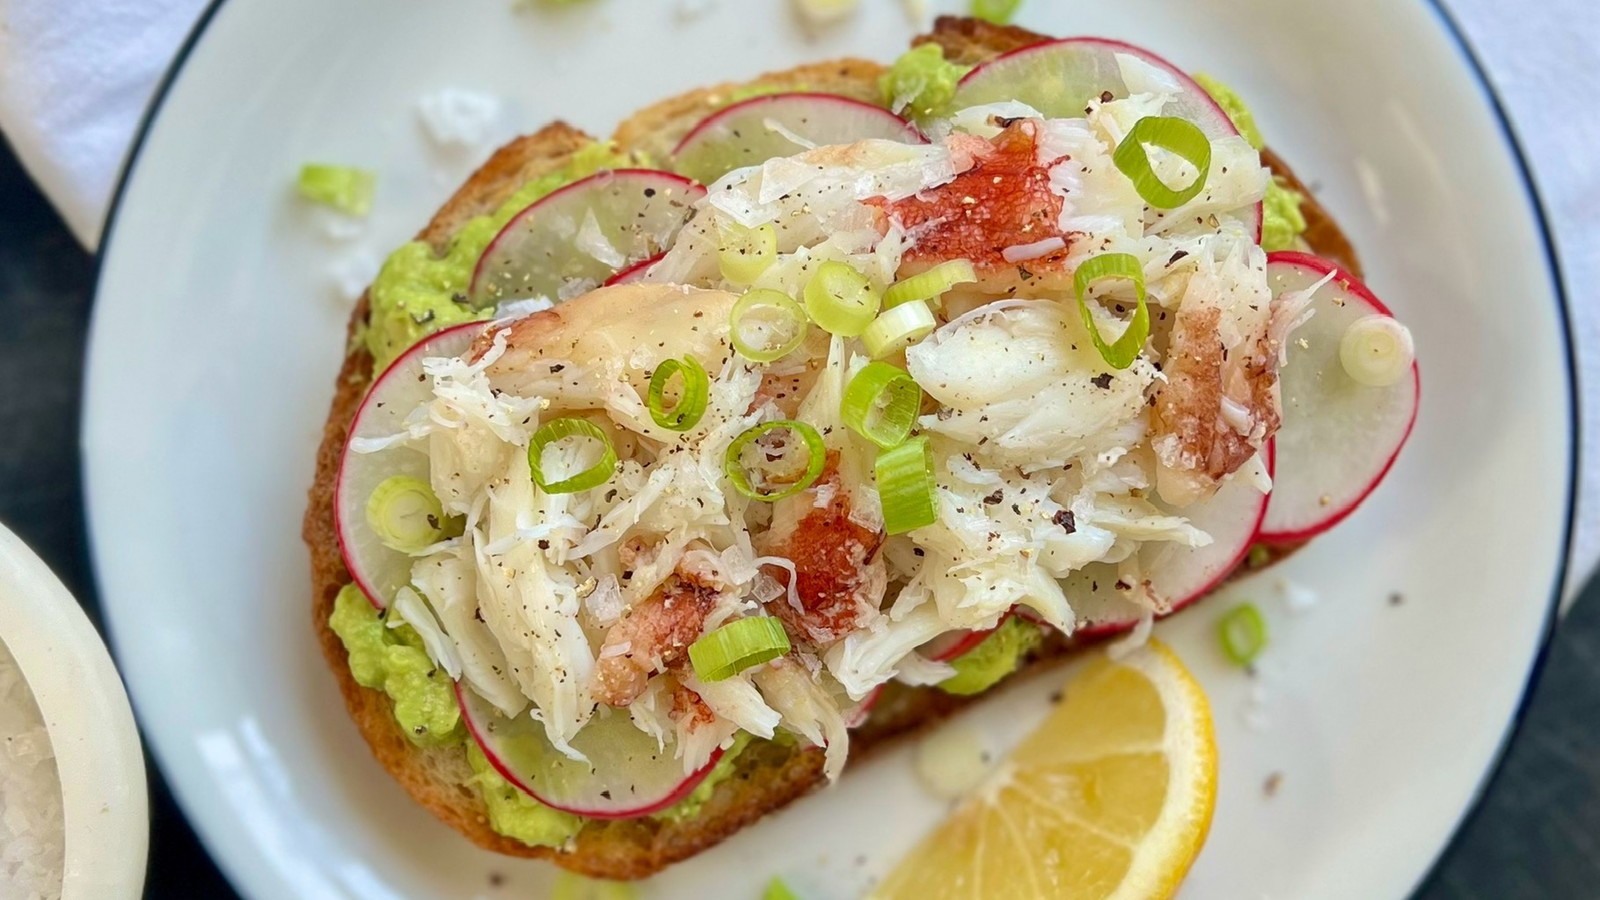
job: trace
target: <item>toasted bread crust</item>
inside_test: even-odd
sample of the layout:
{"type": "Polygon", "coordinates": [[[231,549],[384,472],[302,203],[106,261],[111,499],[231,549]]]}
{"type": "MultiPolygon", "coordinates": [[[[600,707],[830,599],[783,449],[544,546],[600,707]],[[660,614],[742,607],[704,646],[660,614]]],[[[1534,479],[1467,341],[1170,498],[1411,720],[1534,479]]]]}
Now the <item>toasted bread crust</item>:
{"type": "MultiPolygon", "coordinates": [[[[735,775],[719,785],[698,816],[684,823],[645,819],[589,822],[567,848],[531,847],[492,830],[479,792],[467,782],[471,775],[463,747],[417,748],[402,733],[385,693],[360,686],[352,676],[344,646],[328,625],[337,592],[351,580],[340,554],[334,519],[336,474],[348,429],[372,376],[372,357],[354,339],[369,314],[365,295],[356,305],[349,328],[352,346],[341,369],[319,451],[302,532],[311,554],[313,590],[312,619],[322,649],[352,718],[377,759],[416,801],[480,847],[513,856],[543,858],[586,875],[611,879],[639,879],[715,845],[738,830],[823,784],[822,752],[757,741],[739,757],[735,775]]],[[[660,160],[699,119],[722,104],[729,94],[752,85],[775,85],[874,100],[883,65],[851,58],[767,74],[745,85],[724,83],[649,106],[621,124],[613,137],[624,150],[643,151],[660,160]]],[[[464,222],[495,209],[525,182],[558,168],[590,138],[560,122],[502,146],[443,206],[417,237],[441,251],[464,222]]],[[[943,718],[976,699],[957,697],[932,688],[889,687],[868,722],[852,735],[857,754],[894,736],[943,718]]],[[[918,43],[937,41],[951,58],[969,65],[1047,38],[1026,30],[945,16],[918,43]]],[[[1308,243],[1360,274],[1352,249],[1325,210],[1307,194],[1308,243]]],[[[1078,643],[1052,634],[1024,667],[1035,668],[1070,653],[1078,643]]],[[[1280,160],[1268,153],[1271,168],[1300,186],[1280,160]]],[[[1274,553],[1274,561],[1294,549],[1284,548],[1274,553]]]]}

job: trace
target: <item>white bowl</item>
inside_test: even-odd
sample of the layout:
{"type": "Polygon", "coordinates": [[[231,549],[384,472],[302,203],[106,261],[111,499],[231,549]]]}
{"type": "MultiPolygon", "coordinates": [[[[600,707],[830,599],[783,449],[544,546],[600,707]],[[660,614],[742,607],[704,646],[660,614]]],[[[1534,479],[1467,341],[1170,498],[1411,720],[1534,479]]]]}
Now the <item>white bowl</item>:
{"type": "Polygon", "coordinates": [[[149,822],[147,788],[140,741],[124,686],[102,640],[74,598],[50,570],[19,538],[0,526],[0,636],[32,690],[51,740],[63,792],[66,837],[62,900],[133,900],[142,894],[147,854],[149,822]]]}

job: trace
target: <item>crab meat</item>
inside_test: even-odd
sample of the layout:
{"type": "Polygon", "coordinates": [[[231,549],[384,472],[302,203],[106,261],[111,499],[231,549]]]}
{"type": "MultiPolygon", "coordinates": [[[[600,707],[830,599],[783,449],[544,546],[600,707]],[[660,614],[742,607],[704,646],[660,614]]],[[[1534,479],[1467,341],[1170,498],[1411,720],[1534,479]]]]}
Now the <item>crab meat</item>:
{"type": "Polygon", "coordinates": [[[1064,199],[1050,187],[1050,161],[1039,160],[1038,121],[1023,119],[1009,121],[992,141],[960,133],[950,138],[949,149],[960,173],[949,182],[894,202],[868,201],[884,211],[888,220],[900,226],[915,242],[903,257],[898,275],[903,278],[950,259],[968,259],[974,264],[982,291],[1006,296],[1028,288],[1055,288],[1072,284],[1065,264],[1073,237],[1058,230],[1064,199]]]}
{"type": "MultiPolygon", "coordinates": [[[[830,643],[858,628],[878,611],[887,585],[886,567],[878,552],[884,540],[883,532],[861,525],[852,515],[853,503],[839,473],[839,452],[830,450],[822,476],[811,487],[776,504],[771,527],[756,538],[762,554],[790,559],[794,567],[794,589],[768,602],[769,611],[784,621],[792,632],[817,645],[830,643]]],[[[790,572],[770,564],[763,569],[781,584],[788,585],[790,572]]]]}
{"type": "MultiPolygon", "coordinates": [[[[1213,494],[1223,478],[1235,472],[1262,449],[1281,423],[1278,371],[1280,344],[1302,309],[1270,298],[1264,279],[1216,278],[1204,271],[1192,278],[1177,311],[1162,369],[1166,381],[1155,394],[1152,412],[1152,444],[1157,460],[1157,490],[1164,501],[1181,508],[1213,494]]],[[[1264,256],[1256,246],[1221,260],[1216,266],[1264,266],[1264,256]]]]}
{"type": "Polygon", "coordinates": [[[682,563],[643,601],[624,614],[607,632],[598,654],[593,681],[593,694],[598,701],[613,707],[625,707],[643,693],[650,677],[685,659],[689,645],[700,637],[709,618],[729,592],[729,586],[712,577],[702,567],[682,563]]]}

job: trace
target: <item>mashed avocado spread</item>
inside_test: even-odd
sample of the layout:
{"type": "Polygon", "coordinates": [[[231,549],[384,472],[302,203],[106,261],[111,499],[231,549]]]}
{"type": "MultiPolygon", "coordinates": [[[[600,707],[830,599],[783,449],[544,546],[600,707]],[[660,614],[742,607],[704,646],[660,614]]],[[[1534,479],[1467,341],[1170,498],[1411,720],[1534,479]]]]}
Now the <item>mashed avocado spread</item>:
{"type": "MultiPolygon", "coordinates": [[[[1290,249],[1295,245],[1296,240],[1308,227],[1300,208],[1305,197],[1286,186],[1282,179],[1275,176],[1269,183],[1263,202],[1263,225],[1261,246],[1268,252],[1290,249]]],[[[1256,124],[1252,113],[1237,93],[1220,81],[1208,75],[1197,73],[1193,78],[1225,112],[1243,137],[1258,151],[1264,148],[1264,139],[1256,124]]]]}
{"type": "Polygon", "coordinates": [[[922,119],[943,114],[955,95],[958,82],[972,68],[947,61],[940,46],[931,42],[916,47],[901,55],[881,78],[879,85],[884,104],[895,111],[904,113],[915,119],[922,119]]]}
{"type": "Polygon", "coordinates": [[[734,774],[737,759],[752,739],[747,732],[738,732],[732,745],[728,748],[702,782],[685,798],[653,817],[674,822],[681,822],[696,817],[705,803],[709,801],[716,788],[734,774]]]}
{"type": "MultiPolygon", "coordinates": [[[[350,583],[340,590],[328,623],[344,644],[352,674],[362,686],[386,692],[392,702],[395,716],[412,743],[420,747],[441,747],[464,744],[474,775],[471,782],[478,787],[488,809],[491,827],[499,833],[534,846],[562,844],[580,829],[583,819],[547,807],[509,783],[493,769],[475,742],[469,740],[449,678],[428,657],[416,632],[407,624],[392,628],[356,585],[350,583]]],[[[694,818],[718,785],[733,775],[737,759],[752,738],[742,731],[705,779],[687,797],[652,817],[675,822],[694,818]]]]}
{"type": "Polygon", "coordinates": [[[533,846],[559,846],[577,834],[583,823],[582,818],[546,806],[511,784],[495,770],[475,742],[468,741],[466,749],[468,761],[474,773],[470,782],[478,787],[487,808],[490,826],[495,832],[533,846]]]}
{"type": "Polygon", "coordinates": [[[529,204],[570,183],[603,169],[626,165],[630,160],[608,143],[595,142],[579,149],[563,167],[526,183],[493,213],[474,218],[465,224],[450,241],[443,255],[437,255],[428,243],[417,240],[404,245],[387,258],[369,292],[371,310],[365,340],[378,372],[423,337],[448,327],[491,315],[491,311],[472,309],[466,296],[473,271],[485,248],[506,222],[529,204]]]}
{"type": "Polygon", "coordinates": [[[351,583],[339,592],[329,624],[345,645],[352,675],[364,687],[383,690],[393,701],[395,717],[412,743],[423,748],[452,745],[465,737],[450,677],[433,663],[425,651],[420,637],[408,624],[390,628],[383,615],[371,605],[358,587],[351,583]]]}
{"type": "Polygon", "coordinates": [[[951,662],[957,673],[937,686],[949,693],[960,695],[971,695],[983,692],[1016,670],[1023,656],[1038,646],[1043,636],[1039,626],[1013,615],[1002,622],[998,628],[974,648],[951,662]]]}

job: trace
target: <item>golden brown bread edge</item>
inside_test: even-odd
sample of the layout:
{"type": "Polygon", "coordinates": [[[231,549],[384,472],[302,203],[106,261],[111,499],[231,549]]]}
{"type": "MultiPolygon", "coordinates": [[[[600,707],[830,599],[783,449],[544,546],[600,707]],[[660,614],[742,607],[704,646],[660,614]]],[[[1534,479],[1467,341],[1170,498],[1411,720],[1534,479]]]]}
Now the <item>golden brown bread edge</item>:
{"type": "MultiPolygon", "coordinates": [[[[423,749],[410,743],[396,722],[387,695],[354,682],[343,645],[327,624],[338,591],[351,580],[340,555],[334,520],[334,485],[347,430],[372,375],[372,357],[353,339],[368,317],[366,296],[356,304],[349,326],[350,349],[342,366],[318,454],[302,533],[311,553],[314,629],[350,714],[375,757],[416,801],[480,847],[513,856],[543,858],[588,876],[611,879],[640,879],[715,845],[738,830],[823,784],[821,751],[755,741],[739,758],[735,774],[718,786],[698,816],[682,823],[653,820],[589,821],[568,848],[532,847],[492,831],[461,746],[423,749]]],[[[590,138],[562,122],[502,146],[441,208],[417,237],[441,250],[456,231],[471,218],[494,210],[522,184],[558,168],[590,138]]],[[[693,125],[746,85],[729,83],[672,98],[644,109],[620,125],[613,137],[624,150],[640,150],[660,160],[693,125]]],[[[944,717],[972,701],[933,688],[889,687],[866,724],[853,733],[854,752],[863,752],[891,737],[944,717]]],[[[951,59],[971,65],[1047,38],[1029,31],[968,19],[941,17],[933,31],[915,42],[937,41],[951,59]]],[[[748,83],[874,99],[883,65],[849,58],[768,74],[748,83]]],[[[1266,154],[1270,167],[1306,194],[1307,240],[1316,251],[1337,260],[1359,275],[1355,254],[1335,223],[1276,156],[1266,154]]],[[[1078,643],[1052,634],[1032,657],[1026,669],[1043,665],[1070,652],[1078,643]]],[[[1293,548],[1274,552],[1277,559],[1293,548]]]]}

